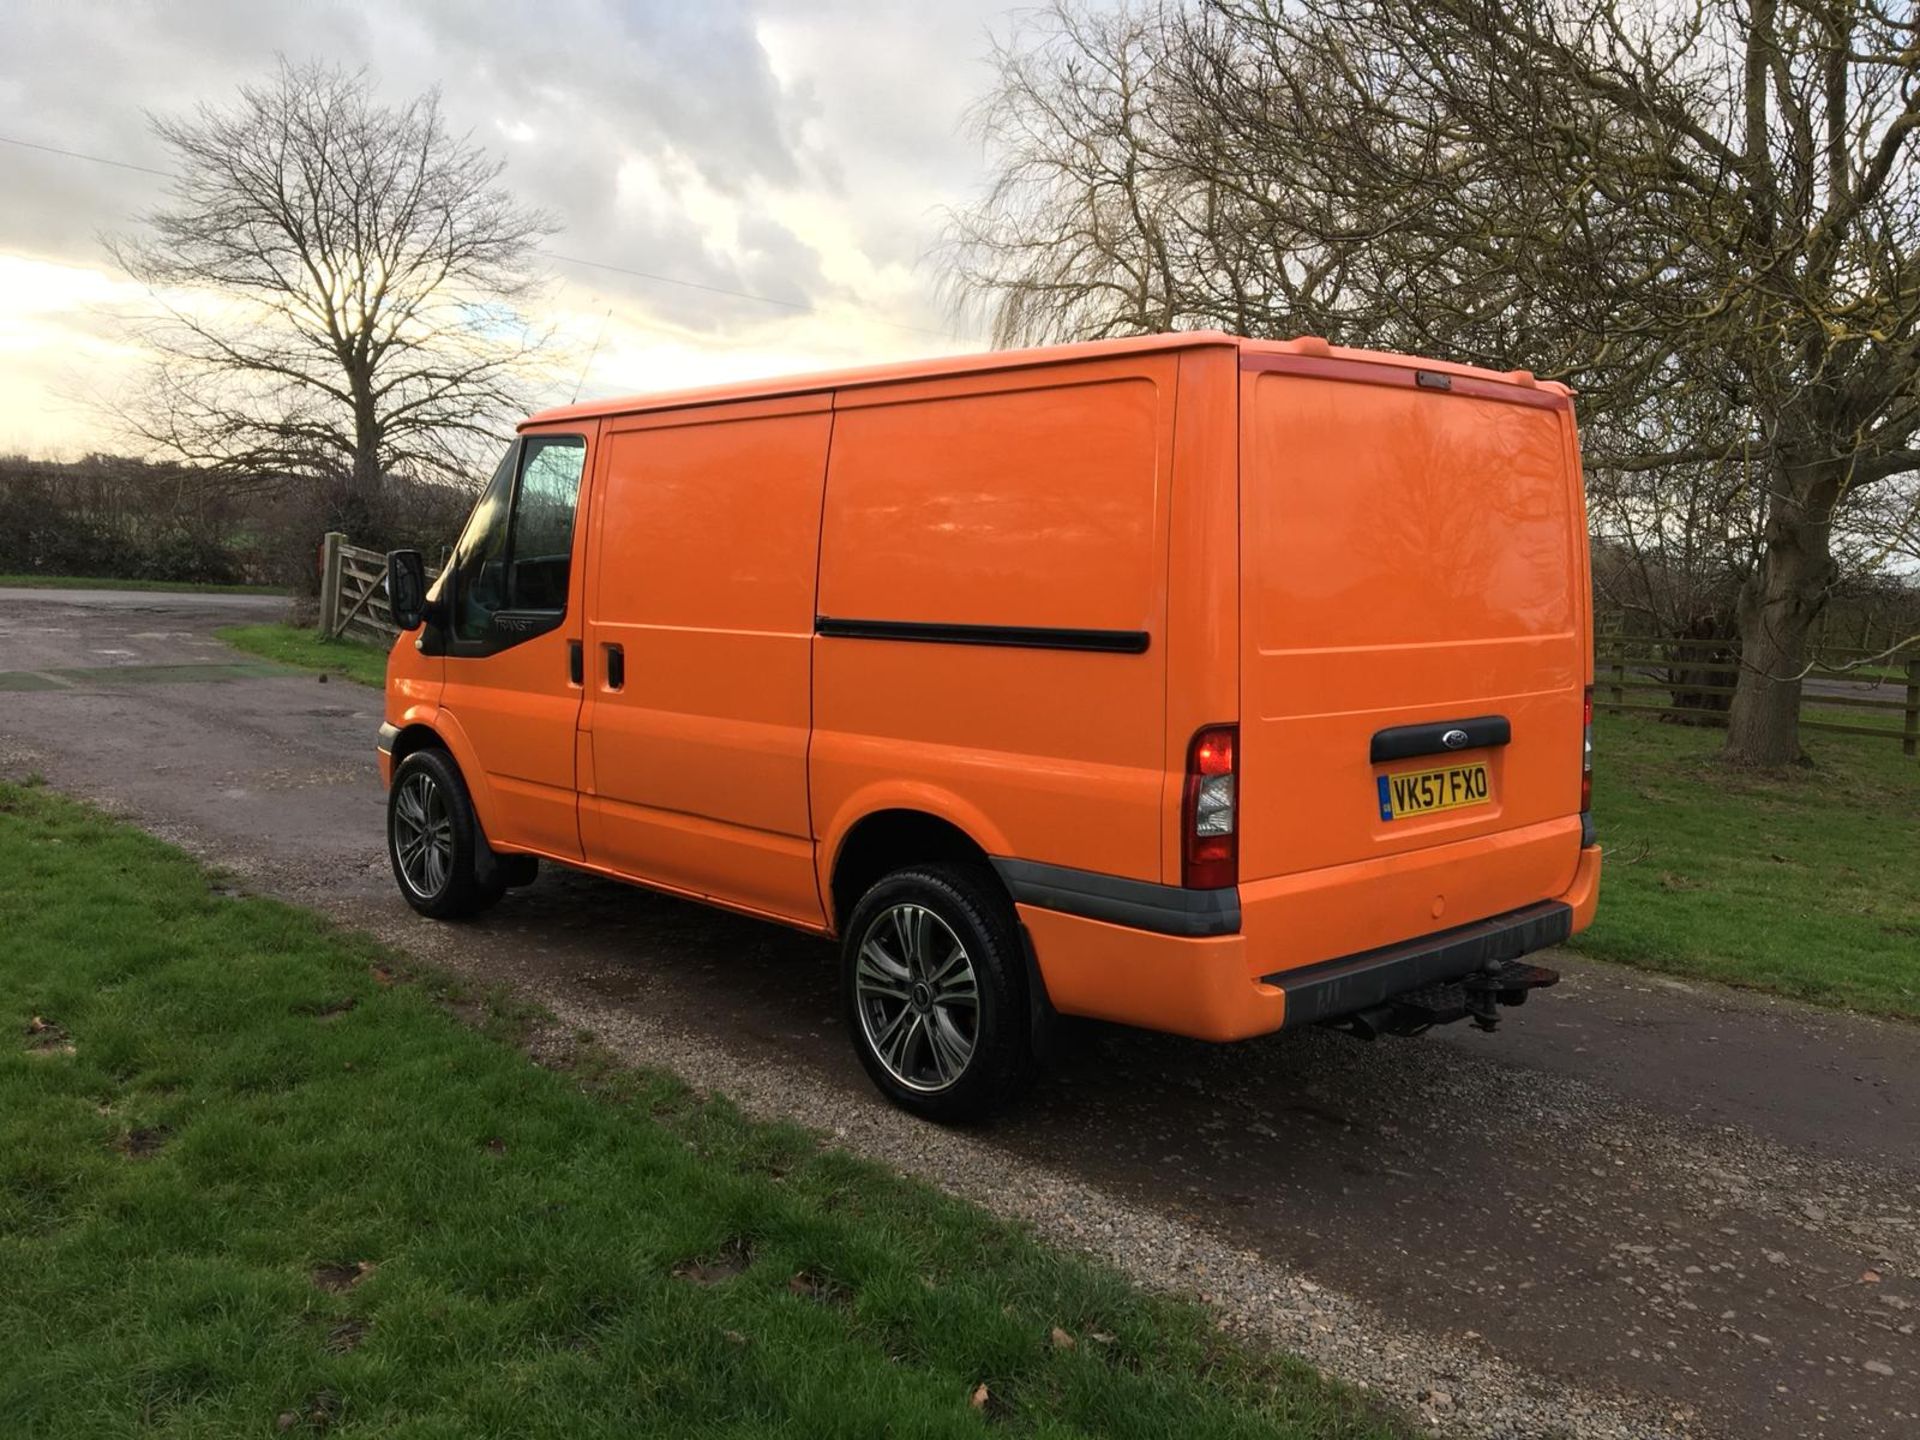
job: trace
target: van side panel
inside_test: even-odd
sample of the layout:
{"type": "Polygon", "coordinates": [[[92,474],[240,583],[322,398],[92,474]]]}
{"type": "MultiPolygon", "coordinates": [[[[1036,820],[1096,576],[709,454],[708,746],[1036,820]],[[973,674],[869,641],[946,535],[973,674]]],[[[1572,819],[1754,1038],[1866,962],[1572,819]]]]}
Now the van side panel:
{"type": "Polygon", "coordinates": [[[590,862],[645,880],[808,925],[824,919],[814,873],[806,774],[810,697],[809,661],[821,492],[832,419],[825,396],[668,412],[609,421],[588,611],[584,729],[591,741],[591,769],[583,765],[582,830],[590,862]],[[618,646],[624,663],[624,684],[609,683],[609,649],[618,646]]]}
{"type": "Polygon", "coordinates": [[[815,822],[828,845],[888,785],[956,797],[1019,858],[1153,881],[1160,879],[1166,675],[1166,550],[1177,359],[1155,354],[862,390],[838,395],[821,542],[818,637],[814,642],[815,731],[811,767],[815,822]]]}
{"type": "Polygon", "coordinates": [[[1419,383],[1412,369],[1346,364],[1248,370],[1243,383],[1242,566],[1244,581],[1241,882],[1249,917],[1259,901],[1272,934],[1249,951],[1269,971],[1367,949],[1554,897],[1571,886],[1580,857],[1579,790],[1583,688],[1591,667],[1584,533],[1569,404],[1558,391],[1455,379],[1451,389],[1419,383]],[[1393,819],[1382,813],[1379,781],[1461,762],[1485,763],[1491,790],[1488,802],[1393,819]],[[1487,716],[1508,721],[1510,742],[1374,762],[1369,742],[1381,730],[1487,716]]]}
{"type": "Polygon", "coordinates": [[[1237,722],[1240,714],[1238,350],[1230,347],[1208,347],[1180,355],[1169,553],[1166,728],[1163,762],[1161,880],[1177,886],[1182,878],[1181,812],[1188,747],[1195,732],[1209,725],[1237,722]]]}

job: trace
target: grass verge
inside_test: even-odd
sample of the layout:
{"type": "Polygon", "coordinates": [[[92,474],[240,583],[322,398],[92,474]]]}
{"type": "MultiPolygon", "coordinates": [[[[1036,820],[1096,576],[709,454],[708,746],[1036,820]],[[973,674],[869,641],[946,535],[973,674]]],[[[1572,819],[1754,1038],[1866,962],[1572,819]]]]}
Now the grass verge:
{"type": "Polygon", "coordinates": [[[1785,775],[1742,773],[1715,764],[1723,732],[1604,714],[1596,719],[1595,816],[1607,855],[1598,916],[1574,948],[1611,960],[1868,1011],[1920,1019],[1920,765],[1893,741],[1807,732],[1803,740],[1816,764],[1785,775]]]}
{"type": "Polygon", "coordinates": [[[216,634],[231,646],[284,664],[343,677],[374,687],[384,687],[387,650],[370,643],[347,639],[331,640],[321,637],[317,630],[285,624],[222,627],[216,634]]]}
{"type": "Polygon", "coordinates": [[[292,907],[223,893],[179,851],[40,789],[0,787],[0,1121],[0,1431],[38,1436],[311,1434],[429,1437],[1017,1435],[1383,1437],[1405,1431],[1296,1361],[1257,1355],[1220,1336],[1201,1308],[1140,1294],[1108,1271],[1043,1247],[979,1211],[827,1148],[803,1131],[754,1123],[659,1076],[534,1066],[515,1043],[525,1019],[491,1007],[484,1032],[446,1013],[473,998],[406,971],[394,955],[292,907]]]}
{"type": "Polygon", "coordinates": [[[284,595],[288,593],[282,586],[236,585],[95,577],[55,576],[30,573],[0,573],[0,588],[35,588],[144,591],[183,593],[217,593],[271,595],[284,595]]]}

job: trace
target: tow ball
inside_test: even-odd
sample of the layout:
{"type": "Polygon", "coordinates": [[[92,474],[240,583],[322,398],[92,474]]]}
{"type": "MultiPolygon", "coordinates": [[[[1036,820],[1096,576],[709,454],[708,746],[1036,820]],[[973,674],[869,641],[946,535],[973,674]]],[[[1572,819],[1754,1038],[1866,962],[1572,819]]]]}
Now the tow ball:
{"type": "Polygon", "coordinates": [[[1335,1026],[1368,1041],[1383,1035],[1416,1035],[1436,1026],[1468,1018],[1482,1031],[1493,1031],[1499,1023],[1499,1008],[1523,1005],[1530,991],[1555,985],[1560,977],[1556,970],[1515,961],[1494,961],[1462,978],[1424,985],[1334,1022],[1335,1026]]]}

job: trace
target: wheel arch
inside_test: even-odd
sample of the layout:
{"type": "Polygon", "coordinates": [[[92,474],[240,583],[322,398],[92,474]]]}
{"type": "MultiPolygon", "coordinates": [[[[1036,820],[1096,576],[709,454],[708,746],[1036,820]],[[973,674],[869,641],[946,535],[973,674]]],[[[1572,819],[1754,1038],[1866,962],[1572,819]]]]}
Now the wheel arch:
{"type": "Polygon", "coordinates": [[[977,865],[1004,894],[1005,888],[993,866],[991,851],[950,816],[910,805],[894,804],[866,811],[844,826],[834,847],[823,888],[830,926],[837,935],[866,891],[888,873],[912,864],[941,861],[977,865]]]}
{"type": "Polygon", "coordinates": [[[484,837],[495,832],[495,808],[485,769],[479,764],[477,753],[454,717],[443,709],[429,713],[413,710],[403,716],[390,753],[392,766],[395,772],[406,757],[422,749],[435,748],[447,753],[459,771],[484,837]]]}
{"type": "Polygon", "coordinates": [[[441,736],[429,725],[423,722],[416,721],[402,727],[394,739],[390,754],[396,767],[410,755],[422,749],[435,748],[450,751],[441,736]]]}
{"type": "MultiPolygon", "coordinates": [[[[993,1084],[1002,1088],[1002,1097],[986,1103],[991,1110],[1025,1087],[1048,1052],[1057,1014],[1038,966],[1030,934],[988,850],[951,818],[905,806],[892,806],[867,812],[848,826],[832,857],[830,921],[841,932],[843,1001],[862,1062],[886,1094],[911,1110],[918,1107],[900,1097],[898,1075],[882,1078],[889,1064],[860,1033],[861,1019],[855,979],[856,949],[864,938],[850,929],[855,910],[876,881],[892,873],[930,864],[964,864],[977,880],[957,891],[963,898],[970,887],[975,893],[969,909],[998,900],[1004,904],[1004,926],[992,925],[1006,937],[995,945],[1014,1008],[1003,1013],[1001,1026],[1013,1038],[993,1043],[997,1053],[1019,1057],[993,1084]]],[[[924,877],[950,891],[971,876],[924,877]]],[[[986,1110],[970,1110],[956,1115],[975,1115],[986,1110]]]]}

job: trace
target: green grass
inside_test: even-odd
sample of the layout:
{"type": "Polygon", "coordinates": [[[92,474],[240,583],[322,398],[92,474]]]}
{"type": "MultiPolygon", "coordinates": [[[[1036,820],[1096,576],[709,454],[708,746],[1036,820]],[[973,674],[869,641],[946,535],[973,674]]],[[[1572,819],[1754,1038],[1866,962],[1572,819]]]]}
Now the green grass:
{"type": "Polygon", "coordinates": [[[526,1017],[482,1004],[307,912],[221,890],[181,852],[42,789],[0,785],[0,1260],[0,1433],[12,1437],[329,1435],[415,1437],[1032,1435],[1382,1437],[1408,1432],[1296,1361],[1253,1353],[1220,1336],[1201,1307],[1143,1295],[1106,1270],[1046,1248],[979,1211],[823,1146],[805,1131],[757,1124],[666,1079],[607,1068],[590,1049],[538,1067],[518,1047],[526,1017]],[[447,1010],[489,1017],[476,1029],[447,1010]]]}
{"type": "Polygon", "coordinates": [[[182,593],[215,593],[283,595],[288,592],[282,587],[251,585],[234,585],[95,577],[57,576],[28,573],[0,574],[0,588],[17,587],[67,589],[150,591],[182,593]]]}
{"type": "Polygon", "coordinates": [[[1920,760],[1904,756],[1897,741],[1806,732],[1803,738],[1815,765],[1783,775],[1739,772],[1715,764],[1723,732],[1602,714],[1596,721],[1595,815],[1606,856],[1598,918],[1573,945],[1598,957],[1878,1013],[1920,1019],[1920,760]]]}
{"type": "Polygon", "coordinates": [[[374,687],[384,687],[387,648],[352,639],[327,640],[314,629],[282,624],[223,627],[216,634],[232,646],[284,664],[340,676],[374,687]]]}
{"type": "MultiPolygon", "coordinates": [[[[1801,708],[1802,719],[1827,724],[1835,724],[1887,732],[1896,737],[1902,734],[1904,725],[1903,711],[1810,704],[1801,708]]],[[[1803,732],[1803,743],[1827,740],[1833,738],[1811,728],[1803,732]]],[[[1898,743],[1893,747],[1898,754],[1898,743]]]]}

